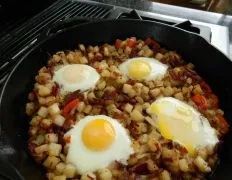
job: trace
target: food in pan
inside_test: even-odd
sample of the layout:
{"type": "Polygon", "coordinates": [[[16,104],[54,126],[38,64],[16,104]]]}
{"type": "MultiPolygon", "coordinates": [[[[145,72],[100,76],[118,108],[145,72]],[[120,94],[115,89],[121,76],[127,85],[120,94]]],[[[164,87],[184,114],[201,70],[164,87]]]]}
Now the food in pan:
{"type": "Polygon", "coordinates": [[[183,102],[171,97],[163,97],[165,98],[160,98],[153,103],[148,110],[149,114],[153,115],[153,120],[156,120],[157,126],[160,132],[165,138],[170,139],[182,145],[186,148],[189,153],[194,153],[195,149],[198,147],[215,146],[218,142],[218,140],[215,129],[211,127],[207,119],[204,117],[196,110],[189,105],[183,102]]]}
{"type": "Polygon", "coordinates": [[[158,78],[160,78],[164,76],[167,70],[167,65],[161,63],[157,60],[152,58],[140,57],[136,57],[138,58],[134,58],[126,60],[126,61],[119,65],[119,68],[120,72],[126,76],[131,79],[138,80],[154,80],[158,78]]]}
{"type": "Polygon", "coordinates": [[[29,101],[26,105],[26,112],[30,118],[30,122],[28,148],[35,161],[43,165],[47,171],[47,179],[52,180],[76,179],[87,180],[98,179],[102,180],[117,179],[203,179],[214,170],[218,161],[218,148],[222,138],[229,131],[229,126],[219,105],[218,99],[209,86],[194,70],[194,64],[185,62],[179,54],[161,47],[154,39],[138,40],[134,37],[123,40],[116,39],[115,44],[104,44],[97,46],[79,44],[79,48],[72,51],[60,51],[51,56],[46,67],[42,67],[35,78],[36,82],[32,91],[29,95],[29,101]]]}
{"type": "Polygon", "coordinates": [[[70,65],[65,65],[60,67],[55,70],[53,78],[53,81],[57,83],[58,84],[60,88],[60,92],[63,94],[67,94],[68,92],[72,92],[77,90],[84,91],[93,88],[98,80],[99,80],[100,76],[96,71],[95,69],[90,66],[81,64],[74,64],[70,65]]]}
{"type": "Polygon", "coordinates": [[[94,116],[87,116],[83,118],[70,130],[65,134],[64,138],[70,138],[67,156],[67,162],[74,164],[77,168],[77,171],[82,174],[86,172],[93,172],[106,167],[112,162],[116,161],[126,165],[130,155],[133,154],[133,150],[131,146],[131,142],[130,138],[125,129],[118,121],[110,117],[103,115],[96,115],[94,116]]]}

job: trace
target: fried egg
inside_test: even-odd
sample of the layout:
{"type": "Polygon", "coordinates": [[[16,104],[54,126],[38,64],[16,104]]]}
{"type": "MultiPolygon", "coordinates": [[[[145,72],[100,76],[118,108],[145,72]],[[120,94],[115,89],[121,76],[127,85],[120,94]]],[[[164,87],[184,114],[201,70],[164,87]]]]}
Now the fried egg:
{"type": "Polygon", "coordinates": [[[153,58],[141,57],[135,57],[137,58],[132,58],[121,64],[120,64],[119,68],[120,72],[131,79],[136,80],[154,80],[158,78],[162,78],[165,74],[167,72],[168,66],[153,58]]]}
{"type": "Polygon", "coordinates": [[[156,121],[157,126],[163,136],[168,139],[175,141],[184,146],[190,154],[194,154],[196,148],[198,147],[215,146],[219,141],[214,128],[212,128],[207,119],[200,114],[199,112],[189,105],[183,102],[171,97],[165,97],[159,99],[152,103],[148,109],[148,113],[151,114],[156,121]]]}
{"type": "Polygon", "coordinates": [[[87,116],[82,119],[70,130],[65,134],[64,138],[70,137],[70,141],[68,149],[67,159],[66,160],[76,166],[78,172],[81,174],[88,172],[93,172],[99,169],[107,167],[111,162],[117,161],[121,163],[126,165],[129,157],[133,152],[133,148],[131,146],[131,141],[124,127],[116,120],[110,117],[103,115],[97,115],[95,116],[87,116]]]}
{"type": "Polygon", "coordinates": [[[89,89],[94,87],[97,81],[99,80],[100,76],[95,69],[90,66],[81,64],[70,64],[68,65],[63,66],[54,72],[53,81],[57,83],[60,87],[61,91],[60,90],[61,94],[64,94],[69,92],[73,92],[77,90],[79,90],[82,92],[89,89]]]}

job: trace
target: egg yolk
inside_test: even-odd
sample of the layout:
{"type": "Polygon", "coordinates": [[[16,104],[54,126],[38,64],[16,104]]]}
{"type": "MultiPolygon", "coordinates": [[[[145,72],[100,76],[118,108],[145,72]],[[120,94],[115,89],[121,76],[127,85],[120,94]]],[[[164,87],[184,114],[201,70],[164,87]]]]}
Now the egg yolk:
{"type": "Polygon", "coordinates": [[[147,62],[138,60],[134,61],[132,61],[128,66],[128,70],[129,76],[133,78],[134,79],[140,79],[145,77],[149,75],[151,71],[151,67],[150,66],[147,62]]]}
{"type": "Polygon", "coordinates": [[[70,66],[66,68],[63,72],[63,79],[67,82],[71,84],[75,84],[81,81],[86,78],[87,74],[87,72],[86,68],[77,66],[70,66]]]}
{"type": "Polygon", "coordinates": [[[83,142],[88,149],[95,151],[101,151],[106,149],[111,146],[111,145],[114,141],[115,137],[115,131],[111,123],[103,119],[97,119],[88,123],[83,130],[82,134],[82,138],[83,142]]]}
{"type": "Polygon", "coordinates": [[[197,121],[194,120],[194,116],[192,111],[186,107],[171,106],[169,102],[160,102],[159,104],[155,104],[151,106],[151,109],[152,113],[157,115],[157,125],[162,135],[166,138],[172,140],[174,140],[181,144],[187,149],[190,154],[193,154],[195,150],[195,146],[198,142],[198,137],[197,133],[199,133],[199,131],[197,121]]]}

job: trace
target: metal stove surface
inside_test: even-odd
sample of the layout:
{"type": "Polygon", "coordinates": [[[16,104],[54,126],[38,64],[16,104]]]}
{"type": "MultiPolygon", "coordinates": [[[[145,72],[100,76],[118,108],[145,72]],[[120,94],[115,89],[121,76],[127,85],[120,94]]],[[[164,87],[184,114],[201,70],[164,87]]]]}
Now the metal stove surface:
{"type": "MultiPolygon", "coordinates": [[[[132,8],[138,9],[136,10],[141,16],[146,17],[167,21],[179,23],[188,20],[195,26],[203,26],[211,28],[211,38],[210,43],[220,50],[232,59],[232,17],[226,15],[215,13],[186,8],[169,5],[159,3],[149,2],[145,2],[130,0],[126,2],[122,2],[122,0],[117,1],[101,0],[95,0],[99,3],[115,5],[116,8],[123,9],[124,11],[128,11],[132,8]],[[119,5],[125,6],[123,7],[119,5]]],[[[204,36],[208,36],[201,31],[200,35],[204,37],[204,36]]],[[[91,0],[87,0],[91,2],[91,0]]]]}
{"type": "MultiPolygon", "coordinates": [[[[198,25],[209,27],[211,30],[211,38],[210,43],[212,44],[224,53],[232,58],[232,50],[230,53],[229,40],[229,28],[225,26],[218,25],[204,22],[197,21],[189,19],[187,19],[176,17],[165,15],[155,13],[140,11],[138,12],[143,16],[147,16],[160,19],[160,20],[164,19],[170,21],[176,22],[177,23],[182,22],[186,20],[190,20],[191,23],[195,26],[200,26],[198,25]]],[[[201,31],[200,35],[205,36],[204,31],[201,31]]]]}

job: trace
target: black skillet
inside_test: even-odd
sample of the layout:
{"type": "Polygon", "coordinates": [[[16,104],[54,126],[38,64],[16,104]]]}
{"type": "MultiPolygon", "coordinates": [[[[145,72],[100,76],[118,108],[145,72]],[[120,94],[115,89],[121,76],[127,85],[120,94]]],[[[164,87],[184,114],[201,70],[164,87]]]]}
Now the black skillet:
{"type": "MultiPolygon", "coordinates": [[[[84,20],[82,25],[74,25],[70,20],[72,27],[65,28],[65,23],[57,26],[65,29],[48,36],[44,38],[28,53],[23,57],[11,73],[4,86],[0,99],[0,123],[1,127],[0,146],[0,155],[7,159],[14,167],[5,161],[0,161],[0,180],[2,175],[12,180],[19,179],[23,179],[18,172],[26,179],[40,180],[45,178],[45,172],[43,168],[35,163],[29,155],[27,149],[27,143],[28,119],[25,115],[25,104],[27,100],[27,95],[33,87],[34,82],[34,78],[40,68],[46,64],[48,57],[48,53],[52,54],[57,51],[62,50],[74,49],[78,43],[83,43],[87,45],[96,45],[104,42],[113,43],[117,38],[124,39],[128,37],[134,36],[138,38],[144,39],[148,37],[152,37],[165,46],[170,49],[175,50],[181,54],[185,60],[191,62],[196,65],[197,70],[202,77],[208,82],[220,100],[220,106],[225,111],[225,115],[230,124],[232,121],[232,116],[231,112],[232,108],[232,87],[231,80],[232,62],[222,53],[197,34],[191,33],[172,26],[154,22],[137,20],[103,20],[105,21],[85,22],[84,20]]],[[[213,179],[232,179],[232,133],[230,131],[224,140],[224,145],[220,154],[220,162],[214,174],[208,178],[213,179]]]]}

